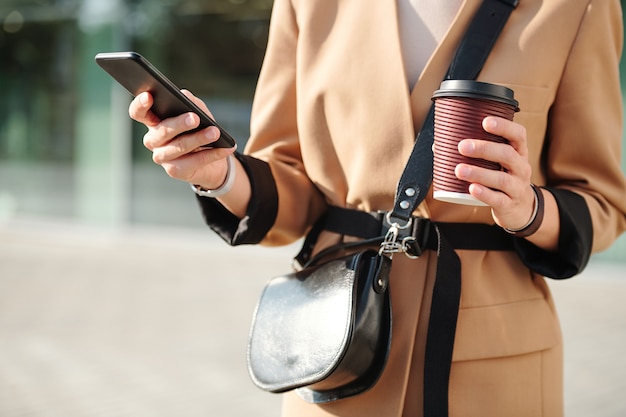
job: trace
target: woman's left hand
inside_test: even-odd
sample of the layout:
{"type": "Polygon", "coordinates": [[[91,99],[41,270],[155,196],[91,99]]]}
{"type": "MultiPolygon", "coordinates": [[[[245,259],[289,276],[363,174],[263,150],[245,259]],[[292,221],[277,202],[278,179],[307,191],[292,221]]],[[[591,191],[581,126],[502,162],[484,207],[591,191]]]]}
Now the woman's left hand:
{"type": "Polygon", "coordinates": [[[486,117],[483,121],[483,129],[489,133],[503,137],[508,140],[509,144],[496,143],[477,139],[466,139],[460,142],[458,148],[461,154],[468,157],[479,158],[498,163],[505,169],[499,171],[482,168],[467,164],[459,164],[456,168],[455,173],[458,178],[471,183],[469,191],[472,196],[490,206],[494,220],[499,226],[514,230],[520,229],[526,225],[532,215],[534,208],[534,193],[530,185],[532,169],[528,161],[527,137],[525,128],[520,124],[498,117],[486,117]]]}

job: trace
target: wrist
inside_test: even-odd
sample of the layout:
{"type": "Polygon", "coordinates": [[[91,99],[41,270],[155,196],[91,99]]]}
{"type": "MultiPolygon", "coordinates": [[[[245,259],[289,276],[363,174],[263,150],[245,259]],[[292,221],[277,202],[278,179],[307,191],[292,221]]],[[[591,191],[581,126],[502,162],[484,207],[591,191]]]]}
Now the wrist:
{"type": "Polygon", "coordinates": [[[544,216],[544,198],[541,189],[533,184],[531,184],[534,196],[533,212],[529,220],[522,228],[516,229],[511,229],[504,227],[502,228],[507,232],[517,237],[524,238],[530,236],[536,232],[542,224],[544,216]]]}
{"type": "Polygon", "coordinates": [[[222,184],[218,188],[214,189],[206,189],[198,185],[190,184],[193,191],[199,196],[215,198],[227,194],[231,190],[234,184],[236,171],[235,160],[234,156],[231,154],[227,156],[227,169],[226,176],[222,184]]]}

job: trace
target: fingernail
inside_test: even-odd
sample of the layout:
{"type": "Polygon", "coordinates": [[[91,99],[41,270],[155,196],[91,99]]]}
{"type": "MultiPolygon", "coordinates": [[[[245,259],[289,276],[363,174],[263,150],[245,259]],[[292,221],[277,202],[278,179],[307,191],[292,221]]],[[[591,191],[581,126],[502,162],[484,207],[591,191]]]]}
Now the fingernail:
{"type": "Polygon", "coordinates": [[[498,123],[496,119],[492,117],[488,117],[483,120],[483,128],[486,130],[491,130],[496,128],[498,123]]]}
{"type": "Polygon", "coordinates": [[[192,114],[188,114],[186,118],[185,117],[185,122],[188,127],[192,127],[195,126],[196,123],[193,115],[192,114]]]}
{"type": "Polygon", "coordinates": [[[471,154],[474,150],[474,144],[472,141],[464,140],[460,142],[459,141],[458,148],[459,152],[463,154],[471,154]]]}
{"type": "Polygon", "coordinates": [[[469,176],[470,172],[470,168],[464,165],[460,165],[462,164],[458,165],[457,164],[456,173],[457,177],[460,178],[465,178],[469,176]]]}
{"type": "Polygon", "coordinates": [[[140,104],[145,106],[146,105],[148,104],[148,97],[146,93],[141,93],[139,97],[140,104]]]}
{"type": "Polygon", "coordinates": [[[482,195],[483,191],[483,188],[477,184],[472,184],[469,186],[469,190],[473,196],[478,196],[482,195]]]}
{"type": "Polygon", "coordinates": [[[219,130],[216,128],[210,128],[206,130],[205,135],[206,138],[212,141],[218,139],[219,135],[219,130]]]}

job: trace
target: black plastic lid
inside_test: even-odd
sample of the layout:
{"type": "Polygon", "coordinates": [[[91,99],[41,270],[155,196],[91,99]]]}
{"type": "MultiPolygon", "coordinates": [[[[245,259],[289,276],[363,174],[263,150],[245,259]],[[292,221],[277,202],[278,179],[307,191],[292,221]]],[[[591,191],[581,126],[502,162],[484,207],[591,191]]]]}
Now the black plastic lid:
{"type": "Polygon", "coordinates": [[[513,90],[500,85],[470,80],[446,80],[441,83],[440,89],[435,91],[432,97],[434,99],[445,97],[459,97],[483,99],[489,99],[504,103],[515,107],[515,111],[519,111],[518,105],[518,101],[514,99],[514,94],[513,90]]]}

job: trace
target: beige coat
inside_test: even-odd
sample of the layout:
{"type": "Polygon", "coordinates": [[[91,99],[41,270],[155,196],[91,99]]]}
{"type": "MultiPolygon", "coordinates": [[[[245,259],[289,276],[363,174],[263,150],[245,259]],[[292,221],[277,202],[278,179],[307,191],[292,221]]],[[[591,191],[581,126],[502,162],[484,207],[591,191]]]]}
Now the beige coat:
{"type": "MultiPolygon", "coordinates": [[[[279,203],[277,219],[263,243],[284,244],[300,237],[328,204],[367,210],[391,209],[398,179],[413,145],[415,133],[422,122],[457,45],[481,0],[465,0],[451,27],[424,70],[414,90],[409,95],[401,54],[395,0],[275,0],[268,48],[253,109],[252,135],[246,152],[269,163],[278,187],[279,203]]],[[[614,0],[521,0],[496,44],[478,80],[512,87],[521,109],[514,119],[527,128],[534,184],[570,189],[583,196],[592,215],[594,252],[607,248],[626,227],[626,183],[620,169],[621,107],[618,66],[622,42],[620,1],[614,0]]],[[[515,252],[458,251],[462,261],[462,293],[450,385],[450,416],[562,416],[562,342],[557,316],[544,278],[528,270],[515,252]]],[[[400,417],[421,416],[423,355],[436,256],[430,253],[416,260],[395,256],[390,284],[394,318],[392,351],[384,375],[373,389],[357,397],[321,406],[307,404],[291,393],[285,396],[283,416],[400,417]]],[[[489,209],[440,203],[429,196],[416,213],[436,221],[493,223],[489,209]]],[[[334,238],[327,235],[324,245],[334,238]]]]}

